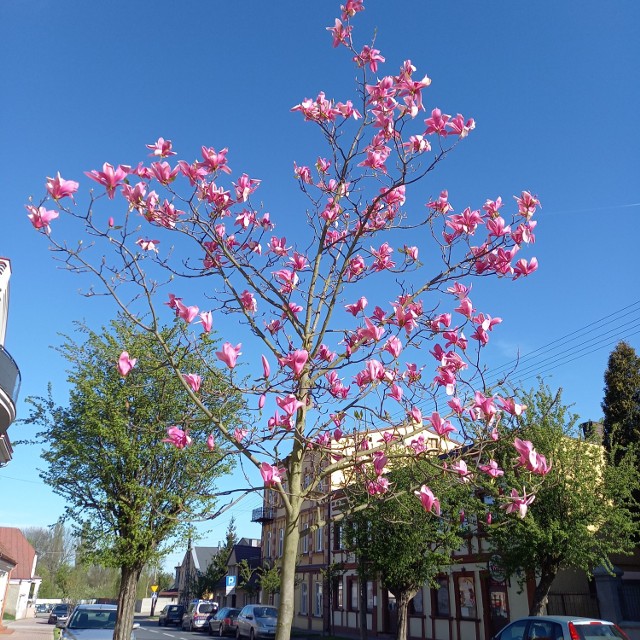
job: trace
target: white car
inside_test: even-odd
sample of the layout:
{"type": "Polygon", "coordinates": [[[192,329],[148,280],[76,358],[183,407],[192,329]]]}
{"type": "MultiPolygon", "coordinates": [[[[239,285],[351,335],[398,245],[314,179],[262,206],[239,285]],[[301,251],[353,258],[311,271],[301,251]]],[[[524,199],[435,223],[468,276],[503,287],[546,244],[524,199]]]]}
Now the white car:
{"type": "Polygon", "coordinates": [[[557,615],[559,616],[531,616],[519,619],[505,626],[499,633],[494,636],[493,640],[591,640],[595,639],[628,640],[628,638],[620,628],[612,622],[591,618],[557,615]]]}

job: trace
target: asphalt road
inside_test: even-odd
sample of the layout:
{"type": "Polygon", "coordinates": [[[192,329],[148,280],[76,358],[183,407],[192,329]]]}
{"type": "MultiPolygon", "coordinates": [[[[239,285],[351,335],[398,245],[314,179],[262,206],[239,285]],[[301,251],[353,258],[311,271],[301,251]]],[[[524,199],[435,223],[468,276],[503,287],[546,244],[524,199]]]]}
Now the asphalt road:
{"type": "Polygon", "coordinates": [[[141,626],[136,631],[136,640],[194,640],[199,639],[203,640],[210,637],[206,631],[196,631],[190,632],[181,630],[175,626],[163,627],[158,626],[156,619],[152,621],[138,618],[136,620],[141,626]]]}

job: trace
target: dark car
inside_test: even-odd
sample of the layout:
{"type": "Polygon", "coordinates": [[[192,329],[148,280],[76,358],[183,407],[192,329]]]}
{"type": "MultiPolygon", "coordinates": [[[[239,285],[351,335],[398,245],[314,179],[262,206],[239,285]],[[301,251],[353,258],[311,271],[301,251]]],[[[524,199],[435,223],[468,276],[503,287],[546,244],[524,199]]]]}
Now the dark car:
{"type": "Polygon", "coordinates": [[[56,604],[52,610],[49,616],[48,621],[49,624],[55,624],[64,623],[67,621],[72,610],[72,606],[69,604],[63,604],[56,604]]]}
{"type": "Polygon", "coordinates": [[[225,635],[235,635],[237,626],[237,619],[240,609],[236,608],[224,607],[209,619],[208,626],[209,635],[216,635],[221,637],[225,635]]]}
{"type": "Polygon", "coordinates": [[[173,624],[177,626],[181,624],[182,618],[185,612],[185,607],[181,605],[170,604],[165,606],[160,613],[158,623],[159,626],[169,626],[173,624]]]}
{"type": "Polygon", "coordinates": [[[563,616],[538,616],[521,618],[504,627],[492,640],[540,640],[544,639],[551,640],[590,640],[594,639],[628,640],[627,636],[613,622],[590,618],[563,616]]]}

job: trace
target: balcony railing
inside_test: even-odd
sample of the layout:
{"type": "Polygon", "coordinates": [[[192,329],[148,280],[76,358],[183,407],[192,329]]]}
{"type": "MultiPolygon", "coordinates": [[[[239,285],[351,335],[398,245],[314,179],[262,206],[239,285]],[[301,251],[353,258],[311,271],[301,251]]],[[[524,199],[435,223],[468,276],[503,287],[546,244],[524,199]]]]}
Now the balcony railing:
{"type": "Polygon", "coordinates": [[[0,387],[8,394],[16,404],[21,382],[21,375],[17,364],[5,348],[0,345],[0,387]]]}
{"type": "Polygon", "coordinates": [[[275,517],[275,509],[271,507],[261,507],[254,510],[253,508],[251,522],[263,522],[272,521],[275,517]]]}
{"type": "Polygon", "coordinates": [[[0,345],[0,390],[5,393],[0,394],[0,432],[5,431],[14,419],[17,400],[20,387],[21,379],[20,371],[16,363],[7,351],[0,345]],[[2,397],[8,397],[10,403],[7,407],[6,401],[1,400],[2,397]]]}

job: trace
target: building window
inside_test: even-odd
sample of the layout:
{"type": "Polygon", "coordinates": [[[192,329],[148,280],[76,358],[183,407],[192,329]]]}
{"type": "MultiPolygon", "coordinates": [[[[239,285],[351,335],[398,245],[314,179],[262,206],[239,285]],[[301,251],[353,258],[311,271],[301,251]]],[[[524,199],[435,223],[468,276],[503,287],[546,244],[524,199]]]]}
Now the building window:
{"type": "Polygon", "coordinates": [[[337,551],[343,549],[343,528],[341,523],[334,523],[333,527],[333,549],[337,551]]]}
{"type": "Polygon", "coordinates": [[[424,613],[423,598],[423,592],[421,588],[412,599],[409,604],[409,611],[410,615],[420,615],[424,613]]]}
{"type": "Polygon", "coordinates": [[[374,595],[374,587],[373,582],[368,581],[366,587],[367,585],[367,611],[373,611],[374,595]]]}
{"type": "Polygon", "coordinates": [[[284,537],[284,528],[280,528],[279,532],[278,549],[278,557],[282,557],[283,553],[284,537]]]}
{"type": "Polygon", "coordinates": [[[435,617],[450,617],[450,607],[449,584],[449,580],[448,576],[439,576],[437,579],[438,587],[432,590],[432,610],[435,617]]]}
{"type": "Polygon", "coordinates": [[[475,619],[477,615],[476,601],[474,579],[474,575],[457,575],[457,595],[460,614],[460,618],[468,618],[475,619]]]}
{"type": "Polygon", "coordinates": [[[300,615],[308,615],[308,586],[306,582],[302,582],[300,586],[300,615]]]}
{"type": "Polygon", "coordinates": [[[356,579],[349,579],[349,609],[352,611],[358,611],[359,607],[358,583],[356,579]]]}
{"type": "Polygon", "coordinates": [[[272,557],[271,553],[272,549],[272,533],[270,530],[267,534],[266,551],[266,557],[269,561],[272,557]]]}
{"type": "Polygon", "coordinates": [[[318,553],[319,552],[323,551],[323,540],[324,528],[325,527],[321,526],[316,530],[316,538],[315,549],[318,553]]]}
{"type": "MultiPolygon", "coordinates": [[[[303,554],[307,554],[309,550],[309,537],[308,532],[303,534],[302,535],[302,552],[303,554]]],[[[308,523],[304,525],[303,526],[303,530],[308,528],[308,523]]]]}
{"type": "Polygon", "coordinates": [[[341,578],[334,579],[332,590],[333,592],[333,608],[336,609],[342,610],[344,606],[343,593],[343,582],[341,578]]]}
{"type": "Polygon", "coordinates": [[[317,617],[321,617],[323,614],[323,586],[321,582],[315,582],[315,604],[314,615],[317,617]]]}

